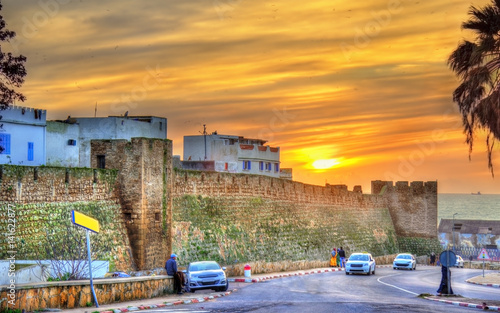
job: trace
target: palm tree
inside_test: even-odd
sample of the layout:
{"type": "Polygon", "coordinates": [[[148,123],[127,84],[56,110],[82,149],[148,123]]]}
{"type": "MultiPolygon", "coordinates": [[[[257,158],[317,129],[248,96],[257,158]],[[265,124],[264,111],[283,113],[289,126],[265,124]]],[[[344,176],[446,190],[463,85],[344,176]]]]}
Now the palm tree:
{"type": "Polygon", "coordinates": [[[453,93],[453,101],[457,103],[462,116],[464,131],[469,148],[469,160],[473,149],[474,136],[477,131],[483,130],[487,131],[486,142],[488,157],[488,167],[494,177],[492,158],[492,154],[494,146],[496,140],[500,139],[500,0],[494,0],[489,4],[482,8],[471,6],[469,12],[470,18],[462,24],[462,29],[472,30],[475,35],[475,42],[465,41],[459,44],[449,57],[448,64],[462,82],[453,93]]]}

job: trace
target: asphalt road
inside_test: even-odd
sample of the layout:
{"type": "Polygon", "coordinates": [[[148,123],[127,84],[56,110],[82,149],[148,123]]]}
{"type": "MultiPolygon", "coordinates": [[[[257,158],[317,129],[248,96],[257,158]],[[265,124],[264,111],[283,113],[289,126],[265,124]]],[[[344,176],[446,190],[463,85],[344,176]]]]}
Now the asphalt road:
{"type": "MultiPolygon", "coordinates": [[[[440,281],[441,274],[439,267],[417,267],[416,271],[393,270],[392,268],[377,268],[375,275],[347,275],[343,272],[334,272],[312,275],[289,277],[251,284],[232,284],[229,289],[238,288],[238,290],[227,297],[208,302],[199,303],[178,307],[147,310],[153,312],[212,312],[256,312],[318,313],[325,312],[465,312],[477,311],[477,309],[465,308],[418,298],[417,295],[424,293],[435,294],[440,281]]],[[[466,297],[490,299],[500,299],[500,292],[495,288],[469,284],[464,282],[468,278],[482,274],[482,270],[458,269],[452,269],[452,286],[455,293],[466,297]]]]}

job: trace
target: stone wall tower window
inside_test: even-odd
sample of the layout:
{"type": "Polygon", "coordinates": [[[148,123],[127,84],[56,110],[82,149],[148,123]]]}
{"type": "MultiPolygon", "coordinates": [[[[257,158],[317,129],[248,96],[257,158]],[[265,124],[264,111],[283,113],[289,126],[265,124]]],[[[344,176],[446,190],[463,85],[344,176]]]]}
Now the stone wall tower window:
{"type": "Polygon", "coordinates": [[[105,169],[105,155],[97,155],[97,168],[105,169]]]}

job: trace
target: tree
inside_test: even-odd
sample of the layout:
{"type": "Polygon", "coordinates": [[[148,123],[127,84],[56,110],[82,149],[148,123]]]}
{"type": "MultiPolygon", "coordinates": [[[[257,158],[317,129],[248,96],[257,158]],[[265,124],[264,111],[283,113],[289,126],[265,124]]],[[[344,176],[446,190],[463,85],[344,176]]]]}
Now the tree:
{"type": "MultiPolygon", "coordinates": [[[[87,251],[85,231],[76,226],[72,225],[66,220],[60,223],[65,225],[59,232],[52,230],[46,229],[46,236],[47,240],[39,244],[35,252],[37,255],[37,263],[43,270],[42,275],[45,279],[52,280],[78,280],[88,278],[89,266],[87,251]]],[[[94,243],[93,248],[94,254],[102,255],[106,251],[110,251],[105,248],[98,246],[94,243]]],[[[92,265],[93,270],[104,268],[105,264],[98,266],[92,265]]]]}
{"type": "MultiPolygon", "coordinates": [[[[14,90],[14,88],[19,88],[24,82],[24,78],[26,75],[26,71],[24,65],[26,61],[26,57],[22,55],[17,56],[13,56],[12,53],[4,53],[0,46],[0,109],[5,109],[10,104],[14,103],[15,100],[21,101],[25,101],[26,97],[22,94],[14,90]]],[[[16,33],[5,28],[6,27],[6,23],[0,14],[0,42],[7,42],[15,37],[16,33]]],[[[0,10],[3,8],[0,0],[0,10]]]]}
{"type": "Polygon", "coordinates": [[[492,0],[491,3],[481,8],[471,6],[468,13],[471,17],[462,24],[462,29],[472,30],[475,36],[475,41],[463,40],[448,58],[448,65],[455,73],[461,82],[453,93],[453,101],[457,103],[462,116],[463,129],[466,136],[466,142],[469,146],[469,160],[473,149],[474,137],[480,131],[486,131],[486,143],[488,159],[488,168],[494,177],[492,158],[493,149],[496,140],[500,139],[500,0],[492,0]]]}

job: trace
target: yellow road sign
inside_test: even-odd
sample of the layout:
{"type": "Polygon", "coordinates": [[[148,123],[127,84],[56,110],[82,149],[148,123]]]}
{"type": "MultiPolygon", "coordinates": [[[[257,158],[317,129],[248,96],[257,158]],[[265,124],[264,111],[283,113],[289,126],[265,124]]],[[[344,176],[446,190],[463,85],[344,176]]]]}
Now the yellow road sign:
{"type": "Polygon", "coordinates": [[[76,211],[72,210],[72,222],[76,225],[80,226],[96,233],[100,232],[99,231],[99,224],[98,220],[88,216],[76,211]]]}

